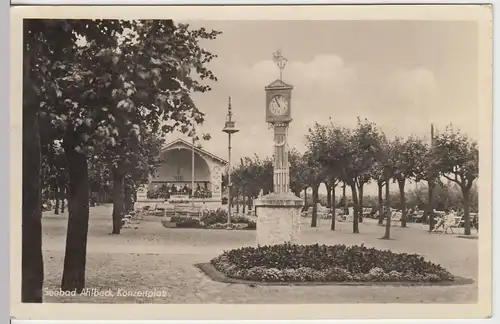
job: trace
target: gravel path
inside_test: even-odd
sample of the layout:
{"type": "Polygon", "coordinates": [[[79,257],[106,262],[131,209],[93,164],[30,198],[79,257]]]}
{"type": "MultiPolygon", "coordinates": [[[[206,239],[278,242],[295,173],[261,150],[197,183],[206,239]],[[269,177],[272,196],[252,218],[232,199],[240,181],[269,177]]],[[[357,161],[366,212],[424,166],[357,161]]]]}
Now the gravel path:
{"type": "MultiPolygon", "coordinates": [[[[401,287],[387,286],[315,286],[261,286],[251,287],[247,285],[217,283],[205,276],[194,264],[208,261],[223,251],[234,248],[255,245],[255,231],[180,229],[167,229],[162,226],[159,218],[143,220],[132,228],[123,230],[121,236],[109,235],[111,228],[111,206],[99,206],[91,209],[91,218],[89,232],[86,279],[86,286],[101,292],[107,291],[114,296],[50,296],[57,292],[61,280],[65,245],[66,215],[44,214],[43,226],[44,234],[44,243],[46,302],[125,303],[346,303],[477,303],[477,283],[463,286],[401,287]],[[155,296],[140,296],[147,290],[155,296]]],[[[319,228],[309,228],[309,219],[304,219],[300,244],[360,244],[398,252],[417,253],[434,262],[441,264],[456,275],[477,280],[478,248],[477,240],[461,239],[449,234],[429,234],[420,224],[410,224],[410,228],[392,227],[393,240],[379,240],[385,230],[370,219],[360,225],[360,234],[352,234],[352,223],[339,223],[335,232],[329,231],[329,221],[321,220],[319,228]]]]}

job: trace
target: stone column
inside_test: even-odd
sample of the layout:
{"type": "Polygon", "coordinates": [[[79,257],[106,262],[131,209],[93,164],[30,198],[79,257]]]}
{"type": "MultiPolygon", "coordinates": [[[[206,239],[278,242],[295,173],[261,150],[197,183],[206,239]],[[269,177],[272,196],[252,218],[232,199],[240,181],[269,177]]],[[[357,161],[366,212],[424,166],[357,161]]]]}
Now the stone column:
{"type": "Polygon", "coordinates": [[[262,246],[267,245],[271,245],[282,244],[287,242],[292,243],[297,243],[300,235],[300,226],[301,208],[303,203],[302,199],[288,192],[282,193],[272,193],[265,196],[261,197],[254,202],[257,209],[257,244],[262,246]]]}
{"type": "Polygon", "coordinates": [[[274,161],[273,184],[274,192],[256,200],[255,205],[257,209],[257,244],[262,246],[265,245],[273,245],[287,243],[297,243],[300,235],[300,214],[303,203],[302,199],[290,192],[289,183],[289,172],[288,149],[287,136],[288,138],[288,123],[274,125],[274,161]]]}

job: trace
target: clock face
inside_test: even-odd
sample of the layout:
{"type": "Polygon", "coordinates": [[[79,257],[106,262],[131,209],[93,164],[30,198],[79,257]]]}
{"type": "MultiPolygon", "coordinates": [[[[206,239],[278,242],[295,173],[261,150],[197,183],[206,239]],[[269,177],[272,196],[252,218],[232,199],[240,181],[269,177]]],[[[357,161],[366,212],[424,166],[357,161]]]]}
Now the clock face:
{"type": "Polygon", "coordinates": [[[279,95],[272,97],[269,107],[271,113],[276,116],[281,116],[287,113],[289,106],[288,100],[284,97],[280,95],[279,95]]]}

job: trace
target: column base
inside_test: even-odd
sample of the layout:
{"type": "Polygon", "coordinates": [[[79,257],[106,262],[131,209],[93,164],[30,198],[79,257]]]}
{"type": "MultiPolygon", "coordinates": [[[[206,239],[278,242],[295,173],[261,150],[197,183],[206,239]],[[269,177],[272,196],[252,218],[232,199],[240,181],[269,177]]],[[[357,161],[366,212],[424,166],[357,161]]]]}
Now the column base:
{"type": "Polygon", "coordinates": [[[255,201],[255,205],[257,212],[257,244],[262,246],[265,245],[274,245],[286,243],[296,243],[300,236],[300,214],[303,203],[302,199],[290,193],[282,193],[280,194],[272,193],[259,198],[255,201]]]}

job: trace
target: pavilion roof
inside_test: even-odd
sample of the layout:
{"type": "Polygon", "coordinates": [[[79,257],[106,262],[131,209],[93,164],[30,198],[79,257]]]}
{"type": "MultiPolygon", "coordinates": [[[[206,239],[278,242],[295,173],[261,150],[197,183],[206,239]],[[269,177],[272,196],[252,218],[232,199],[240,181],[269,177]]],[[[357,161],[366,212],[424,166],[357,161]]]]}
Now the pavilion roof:
{"type": "MultiPolygon", "coordinates": [[[[190,150],[192,149],[192,144],[189,142],[181,138],[180,138],[168,143],[162,147],[162,152],[164,152],[179,144],[190,150]]],[[[220,162],[222,164],[227,165],[228,163],[225,159],[221,158],[214,154],[201,148],[195,146],[194,150],[195,150],[196,153],[203,155],[208,156],[215,160],[220,162]]]]}

